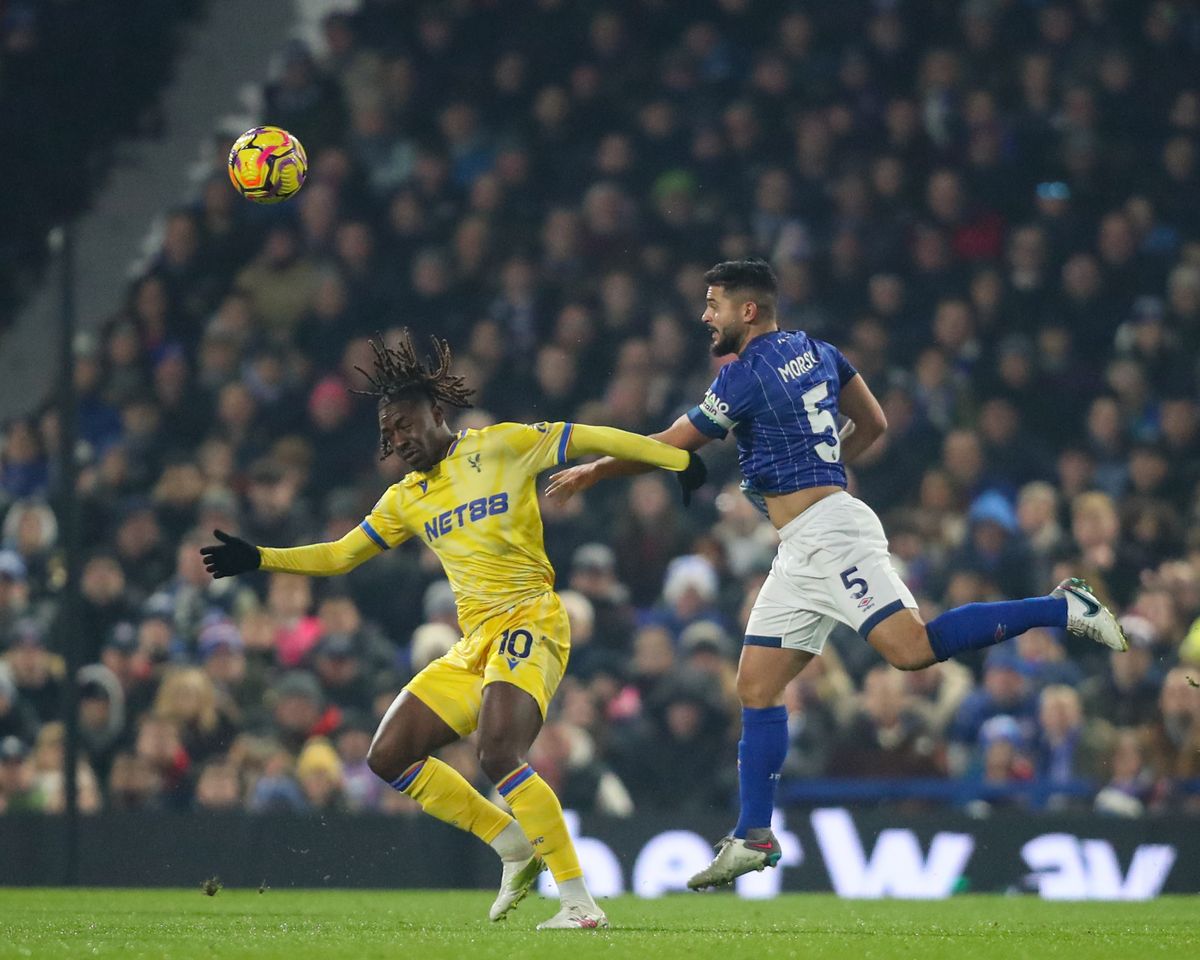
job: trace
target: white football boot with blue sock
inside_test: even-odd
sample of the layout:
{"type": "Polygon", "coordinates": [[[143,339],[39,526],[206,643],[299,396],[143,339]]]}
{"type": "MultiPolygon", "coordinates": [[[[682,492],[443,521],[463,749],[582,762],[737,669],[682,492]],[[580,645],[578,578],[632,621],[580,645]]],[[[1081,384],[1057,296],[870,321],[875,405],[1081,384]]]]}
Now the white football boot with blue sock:
{"type": "Polygon", "coordinates": [[[1127,651],[1129,642],[1114,615],[1095,597],[1086,581],[1078,578],[1064,579],[1052,592],[1052,596],[1067,600],[1067,630],[1072,634],[1090,639],[1116,651],[1127,651]]]}

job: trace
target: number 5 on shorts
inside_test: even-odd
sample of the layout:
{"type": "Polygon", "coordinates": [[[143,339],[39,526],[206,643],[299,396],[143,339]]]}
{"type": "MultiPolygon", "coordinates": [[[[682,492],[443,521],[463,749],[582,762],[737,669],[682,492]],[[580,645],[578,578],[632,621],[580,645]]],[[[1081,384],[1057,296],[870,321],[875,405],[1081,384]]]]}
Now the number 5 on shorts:
{"type": "Polygon", "coordinates": [[[865,596],[869,588],[866,580],[861,577],[852,577],[858,570],[857,566],[853,566],[841,572],[841,580],[844,586],[850,592],[851,598],[857,600],[865,596]],[[856,586],[858,588],[856,593],[855,591],[856,586]]]}

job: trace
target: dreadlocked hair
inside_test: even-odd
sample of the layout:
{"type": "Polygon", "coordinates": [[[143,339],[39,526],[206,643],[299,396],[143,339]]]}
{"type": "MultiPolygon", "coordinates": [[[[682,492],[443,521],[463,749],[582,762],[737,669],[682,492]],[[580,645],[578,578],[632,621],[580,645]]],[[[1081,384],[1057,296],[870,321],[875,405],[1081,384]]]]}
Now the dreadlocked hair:
{"type": "MultiPolygon", "coordinates": [[[[356,370],[362,374],[370,385],[370,389],[349,391],[358,395],[375,397],[381,403],[388,403],[415,392],[422,393],[432,401],[462,408],[472,407],[470,398],[476,391],[467,387],[462,376],[449,373],[453,355],[446,340],[431,336],[435,357],[423,360],[418,357],[408,328],[403,328],[400,332],[396,348],[387,347],[381,334],[369,341],[374,353],[373,374],[355,365],[356,370]]],[[[393,451],[389,441],[380,437],[381,459],[386,459],[393,451]]]]}

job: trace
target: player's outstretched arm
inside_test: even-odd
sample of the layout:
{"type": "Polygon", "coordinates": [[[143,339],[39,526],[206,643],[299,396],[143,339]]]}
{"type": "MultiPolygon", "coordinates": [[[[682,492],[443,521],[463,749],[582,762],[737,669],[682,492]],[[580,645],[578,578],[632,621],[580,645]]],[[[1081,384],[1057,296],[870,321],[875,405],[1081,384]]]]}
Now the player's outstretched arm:
{"type": "Polygon", "coordinates": [[[695,457],[696,468],[691,458],[685,458],[680,455],[697,450],[711,439],[695,428],[685,414],[663,432],[645,437],[612,428],[594,427],[576,424],[573,429],[569,453],[575,456],[588,453],[603,453],[608,454],[595,462],[577,465],[554,475],[547,488],[547,494],[565,499],[605,478],[640,474],[659,466],[681,472],[681,483],[692,489],[702,484],[703,478],[697,482],[686,473],[689,468],[694,472],[703,467],[702,461],[695,457]],[[586,431],[605,431],[600,443],[614,435],[632,440],[637,449],[647,451],[647,456],[639,456],[631,451],[625,440],[618,440],[619,447],[587,446],[597,439],[586,431]],[[652,460],[650,456],[672,458],[665,461],[652,460]],[[585,436],[580,439],[579,430],[585,431],[585,436]],[[665,455],[660,449],[669,448],[665,455]]]}
{"type": "Polygon", "coordinates": [[[347,573],[381,550],[359,526],[335,542],[314,544],[291,548],[258,547],[242,539],[217,530],[213,533],[221,543],[202,547],[201,551],[207,571],[216,579],[242,574],[258,569],[314,576],[332,576],[347,573]]]}
{"type": "Polygon", "coordinates": [[[850,421],[841,434],[841,458],[844,463],[850,463],[871,446],[887,430],[887,419],[881,406],[861,375],[856,374],[841,389],[839,400],[839,409],[850,421]]]}

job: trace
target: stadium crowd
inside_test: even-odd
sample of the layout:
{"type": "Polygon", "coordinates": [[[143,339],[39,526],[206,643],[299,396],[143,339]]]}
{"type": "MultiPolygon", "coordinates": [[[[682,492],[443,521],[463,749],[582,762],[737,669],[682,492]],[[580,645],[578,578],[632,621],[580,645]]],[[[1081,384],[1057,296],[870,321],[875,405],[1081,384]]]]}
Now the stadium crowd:
{"type": "MultiPolygon", "coordinates": [[[[370,774],[364,758],[375,723],[409,676],[457,639],[454,603],[433,555],[414,540],[331,582],[268,574],[211,582],[197,552],[216,526],[273,546],[341,536],[406,469],[395,457],[380,461],[372,405],[347,392],[371,358],[365,337],[400,325],[448,338],[477,401],[455,424],[575,419],[653,433],[701,398],[717,366],[699,329],[706,267],[721,259],[761,254],[779,274],[781,323],[837,342],[882,399],[891,429],[853,468],[852,490],[882,514],[898,567],[929,617],[947,605],[1045,592],[1065,574],[1084,576],[1120,614],[1132,648],[1121,655],[1037,629],[977,660],[902,675],[847,629],[788,689],[792,799],[823,778],[869,778],[879,798],[904,798],[904,783],[946,782],[967,807],[1074,807],[1130,815],[1200,808],[1200,90],[1200,17],[1194,5],[1160,0],[772,3],[748,0],[414,3],[373,0],[326,18],[320,45],[292,44],[265,90],[262,119],[298,134],[313,161],[307,185],[292,203],[258,208],[237,197],[223,171],[229,137],[214,140],[212,174],[193,203],[167,214],[160,255],[130,287],[125,307],[75,344],[82,458],[79,485],[86,541],[80,694],[82,809],[416,810],[370,774]]],[[[530,761],[570,808],[622,814],[733,806],[738,708],[732,685],[742,625],[778,540],[739,490],[731,443],[706,449],[714,482],[684,511],[665,477],[653,473],[543,505],[546,545],[572,618],[573,660],[530,761]]],[[[43,408],[5,425],[0,463],[0,811],[62,809],[64,643],[50,629],[65,571],[51,494],[58,419],[43,408]]],[[[471,745],[458,743],[442,756],[483,787],[471,745]]]]}

